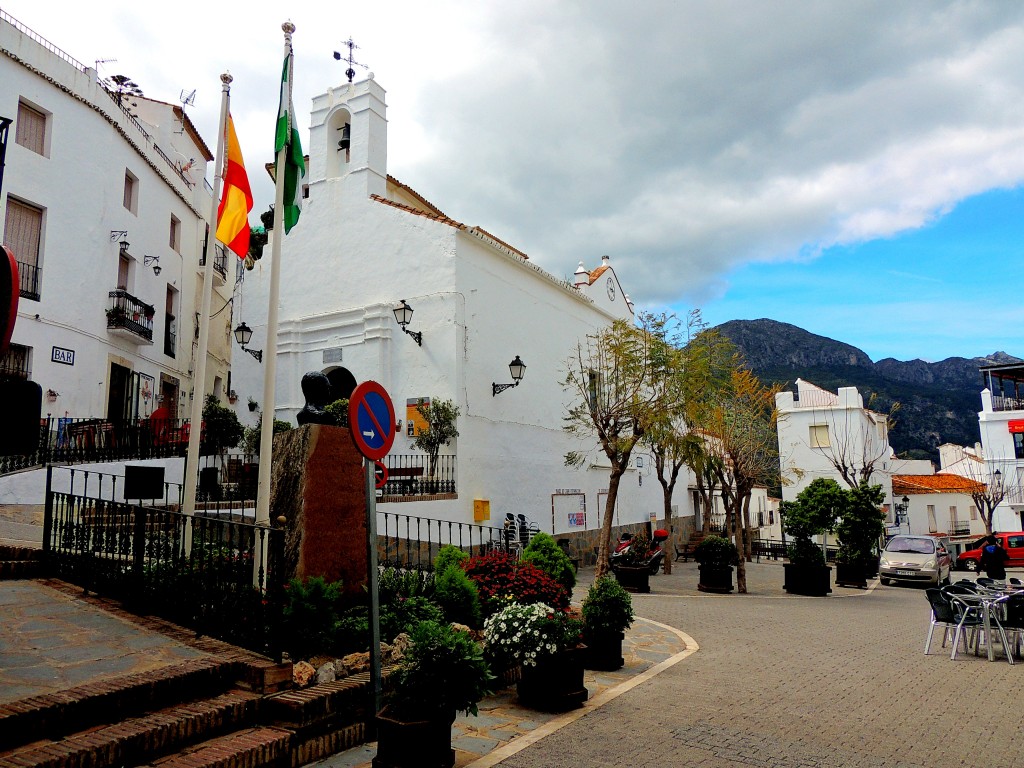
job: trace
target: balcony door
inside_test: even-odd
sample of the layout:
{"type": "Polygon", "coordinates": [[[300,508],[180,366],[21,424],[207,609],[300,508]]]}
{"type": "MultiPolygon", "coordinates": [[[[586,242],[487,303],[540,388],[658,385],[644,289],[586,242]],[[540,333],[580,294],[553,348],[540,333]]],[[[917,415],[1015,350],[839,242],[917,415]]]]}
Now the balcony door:
{"type": "Polygon", "coordinates": [[[140,382],[138,376],[128,368],[115,363],[111,363],[110,382],[106,417],[108,421],[120,423],[137,420],[138,416],[140,382]]]}

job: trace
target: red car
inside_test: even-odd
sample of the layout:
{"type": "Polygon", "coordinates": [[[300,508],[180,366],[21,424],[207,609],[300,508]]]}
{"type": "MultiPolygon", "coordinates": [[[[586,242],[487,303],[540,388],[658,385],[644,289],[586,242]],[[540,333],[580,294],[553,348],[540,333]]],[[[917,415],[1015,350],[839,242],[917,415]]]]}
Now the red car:
{"type": "MultiPolygon", "coordinates": [[[[1001,533],[992,534],[1007,552],[1009,557],[1005,567],[1024,567],[1024,531],[1019,532],[1001,533]]],[[[987,536],[973,543],[972,548],[960,554],[957,559],[957,568],[977,572],[983,546],[987,543],[987,536]]]]}

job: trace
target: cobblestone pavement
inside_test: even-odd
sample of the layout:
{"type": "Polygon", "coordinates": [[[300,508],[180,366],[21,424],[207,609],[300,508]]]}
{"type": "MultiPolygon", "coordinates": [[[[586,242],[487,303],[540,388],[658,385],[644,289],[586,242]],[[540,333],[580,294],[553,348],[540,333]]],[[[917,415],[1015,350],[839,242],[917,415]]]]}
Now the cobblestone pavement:
{"type": "Polygon", "coordinates": [[[55,692],[92,682],[153,669],[206,655],[160,634],[137,627],[105,611],[97,609],[74,597],[31,580],[0,581],[0,704],[31,696],[55,692]]]}
{"type": "Polygon", "coordinates": [[[648,764],[710,768],[741,766],[782,766],[786,768],[931,768],[935,766],[1024,766],[1024,741],[1021,737],[1019,706],[1024,666],[967,655],[954,662],[936,646],[930,656],[922,654],[930,613],[921,588],[880,587],[869,590],[838,589],[828,598],[790,597],[781,591],[782,569],[776,565],[753,565],[750,576],[753,595],[700,595],[694,591],[695,565],[679,563],[675,574],[651,578],[654,594],[635,596],[637,614],[683,630],[697,641],[700,651],[499,763],[506,768],[648,764]]]}

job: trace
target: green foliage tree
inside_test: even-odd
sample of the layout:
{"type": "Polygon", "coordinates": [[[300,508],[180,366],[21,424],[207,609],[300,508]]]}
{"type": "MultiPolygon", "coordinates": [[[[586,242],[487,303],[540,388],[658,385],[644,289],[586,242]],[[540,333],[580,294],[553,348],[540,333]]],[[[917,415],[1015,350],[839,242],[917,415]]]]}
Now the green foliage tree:
{"type": "Polygon", "coordinates": [[[885,493],[881,485],[870,485],[865,481],[856,487],[845,491],[849,501],[841,513],[835,529],[839,544],[838,561],[843,563],[856,564],[863,563],[870,559],[885,530],[885,514],[881,507],[885,500],[885,493]]]}
{"type": "Polygon", "coordinates": [[[244,429],[237,416],[233,410],[220,404],[216,396],[211,394],[206,396],[202,410],[203,428],[203,441],[208,450],[218,453],[224,449],[237,446],[243,437],[244,429]]]}
{"type": "Polygon", "coordinates": [[[559,582],[570,594],[576,582],[575,570],[571,560],[558,545],[552,536],[544,532],[537,532],[531,539],[522,556],[523,561],[531,563],[559,582]]]}
{"type": "Polygon", "coordinates": [[[811,541],[811,537],[833,530],[837,518],[842,516],[849,503],[849,495],[831,478],[816,478],[799,494],[794,502],[782,502],[780,513],[786,532],[794,540],[788,552],[791,563],[810,565],[825,565],[825,559],[821,549],[811,541]]]}
{"type": "Polygon", "coordinates": [[[457,419],[460,414],[459,408],[450,400],[439,400],[431,399],[429,405],[419,404],[417,410],[426,423],[426,428],[420,431],[415,437],[413,443],[416,448],[425,452],[428,458],[429,475],[434,476],[436,472],[436,466],[440,448],[449,444],[451,440],[458,437],[459,433],[456,425],[457,419]]]}
{"type": "MultiPolygon", "coordinates": [[[[596,441],[596,446],[610,462],[609,480],[598,550],[597,578],[608,572],[611,532],[620,480],[627,468],[634,450],[659,412],[665,408],[665,389],[656,386],[655,376],[666,367],[667,348],[656,332],[660,317],[649,314],[641,314],[636,325],[620,319],[579,342],[573,355],[567,362],[567,372],[562,384],[572,400],[565,417],[564,431],[582,442],[596,441]]],[[[565,459],[566,466],[584,466],[591,449],[567,452],[565,459]]]]}

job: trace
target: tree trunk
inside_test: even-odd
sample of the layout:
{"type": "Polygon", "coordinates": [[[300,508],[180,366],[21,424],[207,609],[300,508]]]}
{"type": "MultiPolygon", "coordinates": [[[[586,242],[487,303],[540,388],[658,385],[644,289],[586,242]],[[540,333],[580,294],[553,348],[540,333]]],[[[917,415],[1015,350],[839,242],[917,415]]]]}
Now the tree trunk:
{"type": "Polygon", "coordinates": [[[611,530],[620,478],[623,470],[614,466],[609,478],[609,484],[608,493],[600,537],[600,542],[595,574],[595,580],[607,574],[610,569],[609,561],[611,530]]]}
{"type": "Polygon", "coordinates": [[[672,570],[672,564],[674,557],[674,549],[669,550],[668,545],[675,542],[672,521],[672,511],[671,506],[672,488],[663,483],[663,496],[665,524],[666,529],[670,534],[669,540],[661,544],[665,550],[665,554],[663,560],[663,569],[665,574],[671,574],[672,570]]]}
{"type": "Polygon", "coordinates": [[[737,583],[737,594],[743,594],[747,593],[746,573],[746,559],[744,555],[746,547],[746,532],[743,525],[741,515],[737,514],[734,519],[735,521],[735,535],[738,554],[736,571],[737,583]]]}
{"type": "Polygon", "coordinates": [[[749,490],[743,498],[742,509],[742,526],[744,530],[744,545],[743,556],[747,562],[752,561],[752,549],[751,538],[748,533],[751,527],[750,520],[750,513],[749,509],[751,498],[749,490]]]}

